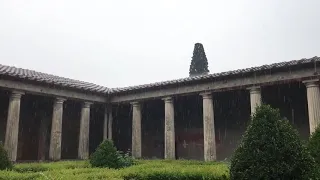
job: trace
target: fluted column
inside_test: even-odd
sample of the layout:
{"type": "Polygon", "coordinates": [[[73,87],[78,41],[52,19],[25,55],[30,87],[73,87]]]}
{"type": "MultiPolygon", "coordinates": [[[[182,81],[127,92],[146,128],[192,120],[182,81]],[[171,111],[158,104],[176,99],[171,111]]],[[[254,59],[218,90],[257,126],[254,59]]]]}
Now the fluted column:
{"type": "Polygon", "coordinates": [[[107,140],[112,140],[112,126],[113,120],[112,111],[112,107],[113,106],[109,105],[105,108],[104,120],[104,124],[103,139],[105,140],[109,139],[107,140]]]}
{"type": "Polygon", "coordinates": [[[250,91],[250,97],[251,111],[251,115],[255,113],[257,107],[261,105],[262,101],[261,96],[261,91],[260,87],[254,86],[256,87],[252,87],[248,88],[250,91]]]}
{"type": "Polygon", "coordinates": [[[310,134],[312,134],[314,132],[320,121],[320,94],[318,81],[320,81],[317,78],[316,80],[312,80],[304,81],[302,82],[306,85],[307,93],[308,110],[309,122],[310,134]]]}
{"type": "Polygon", "coordinates": [[[141,158],[142,153],[141,150],[141,113],[141,106],[139,102],[132,102],[132,108],[133,112],[132,117],[132,156],[136,158],[141,158]]]}
{"type": "Polygon", "coordinates": [[[163,98],[165,105],[165,138],[164,136],[165,142],[165,150],[164,155],[165,159],[175,159],[175,136],[174,117],[174,108],[173,99],[170,97],[166,97],[168,98],[163,98]]]}
{"type": "Polygon", "coordinates": [[[212,95],[213,94],[205,92],[207,93],[203,93],[199,94],[203,97],[203,121],[204,141],[204,160],[207,161],[212,161],[216,160],[216,147],[215,136],[214,117],[214,109],[212,97],[212,95]]]}
{"type": "Polygon", "coordinates": [[[19,128],[20,108],[21,96],[25,93],[17,91],[13,91],[11,95],[9,100],[9,104],[7,120],[6,130],[4,147],[8,153],[8,156],[11,161],[16,161],[17,157],[18,137],[19,128]]]}
{"type": "Polygon", "coordinates": [[[88,159],[89,157],[89,138],[90,120],[90,105],[93,103],[89,102],[84,102],[82,105],[81,111],[80,128],[79,139],[78,154],[78,158],[81,159],[88,159]]]}
{"type": "Polygon", "coordinates": [[[62,129],[63,109],[63,102],[67,99],[61,98],[56,98],[54,102],[53,109],[52,121],[51,132],[50,142],[49,157],[50,160],[56,161],[61,159],[61,147],[62,133],[62,129]]]}

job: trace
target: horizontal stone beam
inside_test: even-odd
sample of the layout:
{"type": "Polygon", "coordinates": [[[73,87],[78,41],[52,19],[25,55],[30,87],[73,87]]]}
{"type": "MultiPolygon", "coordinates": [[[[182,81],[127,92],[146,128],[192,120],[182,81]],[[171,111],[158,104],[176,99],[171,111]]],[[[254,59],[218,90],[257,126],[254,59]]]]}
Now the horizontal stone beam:
{"type": "Polygon", "coordinates": [[[142,92],[134,92],[122,95],[120,94],[112,96],[110,100],[111,103],[117,103],[131,101],[135,101],[154,98],[159,98],[168,96],[188,94],[197,93],[205,91],[218,91],[226,89],[241,89],[246,88],[253,85],[265,85],[271,83],[279,83],[292,80],[298,80],[308,78],[319,77],[315,73],[314,69],[308,68],[309,69],[294,70],[263,75],[258,76],[246,77],[241,77],[241,76],[224,80],[220,80],[209,82],[201,83],[190,85],[180,85],[180,84],[175,87],[166,88],[155,90],[146,90],[142,92]]]}
{"type": "Polygon", "coordinates": [[[37,85],[16,81],[0,79],[0,87],[11,90],[18,90],[26,92],[26,93],[43,95],[47,96],[60,97],[64,97],[68,99],[73,99],[89,101],[96,102],[105,103],[106,101],[106,95],[97,95],[79,92],[70,90],[53,88],[37,85]]]}

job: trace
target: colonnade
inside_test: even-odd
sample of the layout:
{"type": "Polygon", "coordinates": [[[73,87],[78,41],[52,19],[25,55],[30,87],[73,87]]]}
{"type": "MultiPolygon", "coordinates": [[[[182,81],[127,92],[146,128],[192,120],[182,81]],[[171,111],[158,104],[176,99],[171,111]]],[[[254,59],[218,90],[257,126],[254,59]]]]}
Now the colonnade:
{"type": "MultiPolygon", "coordinates": [[[[6,129],[4,146],[7,152],[8,152],[8,156],[11,161],[17,161],[17,155],[19,128],[20,110],[21,98],[25,93],[18,91],[12,91],[9,99],[9,103],[6,129]]],[[[67,99],[59,97],[55,97],[53,105],[53,110],[51,124],[51,131],[49,153],[49,159],[53,161],[57,161],[61,159],[62,135],[63,109],[64,111],[63,104],[67,99]]],[[[83,102],[81,106],[80,128],[79,132],[78,155],[78,159],[89,159],[89,146],[90,112],[90,108],[93,102],[83,102]]],[[[107,127],[109,124],[107,123],[112,123],[112,116],[111,111],[107,107],[105,111],[107,115],[106,117],[107,127]],[[111,117],[110,122],[108,117],[111,117]]],[[[111,138],[111,129],[105,138],[111,138]]],[[[108,132],[108,127],[104,129],[108,132]]]]}
{"type": "MultiPolygon", "coordinates": [[[[214,97],[214,93],[208,92],[204,92],[199,94],[203,100],[203,118],[204,152],[204,161],[212,161],[216,160],[216,145],[215,138],[214,115],[214,106],[213,101],[214,97]]],[[[163,98],[164,102],[165,110],[165,133],[164,138],[165,142],[164,146],[164,155],[165,159],[175,159],[175,140],[174,117],[174,103],[172,97],[163,98]]],[[[309,116],[310,130],[310,134],[313,133],[316,127],[320,122],[320,94],[318,80],[311,80],[302,82],[306,85],[307,92],[308,112],[309,116]]],[[[141,158],[141,111],[139,102],[135,102],[131,104],[133,109],[132,140],[132,155],[137,158],[141,158]]],[[[262,104],[262,100],[261,89],[259,86],[255,86],[248,88],[250,95],[250,104],[251,114],[255,114],[256,108],[262,104]]]]}
{"type": "MultiPolygon", "coordinates": [[[[204,161],[212,161],[216,160],[216,147],[215,136],[214,117],[214,113],[213,94],[210,92],[204,92],[199,94],[203,100],[203,124],[204,146],[204,161]]],[[[175,144],[174,111],[174,104],[172,96],[163,98],[165,109],[165,118],[164,125],[165,129],[164,146],[164,159],[175,159],[175,144]]],[[[132,155],[136,158],[141,158],[141,106],[139,102],[132,102],[132,108],[133,112],[132,119],[132,155]]],[[[251,112],[254,113],[256,107],[261,104],[261,92],[259,87],[253,87],[248,90],[250,90],[251,108],[251,112]]]]}
{"type": "MultiPolygon", "coordinates": [[[[20,105],[21,97],[25,93],[18,91],[12,91],[9,101],[9,105],[5,138],[5,148],[11,161],[16,161],[17,155],[19,125],[20,105]]],[[[204,161],[211,161],[216,160],[216,145],[215,138],[214,115],[214,106],[213,101],[214,97],[214,93],[210,92],[204,92],[199,94],[203,100],[203,123],[204,145],[204,161]]],[[[62,127],[63,104],[67,99],[58,97],[54,100],[53,109],[51,132],[49,154],[49,159],[54,161],[61,160],[61,155],[62,127]]],[[[164,125],[165,129],[164,138],[164,159],[175,159],[175,150],[174,105],[174,101],[172,97],[166,97],[162,99],[164,102],[165,116],[164,125]]],[[[310,131],[312,134],[320,121],[320,94],[318,80],[302,81],[306,86],[310,131]]],[[[78,154],[78,159],[89,159],[89,141],[90,109],[92,102],[83,102],[81,109],[78,154]]],[[[136,158],[141,158],[142,154],[141,125],[142,114],[141,113],[141,102],[137,101],[130,103],[132,107],[132,156],[136,158]]],[[[105,108],[103,139],[108,139],[112,140],[112,124],[113,122],[111,105],[105,108]]],[[[255,112],[256,107],[262,104],[261,91],[260,86],[256,86],[248,88],[250,95],[251,115],[255,112]]]]}

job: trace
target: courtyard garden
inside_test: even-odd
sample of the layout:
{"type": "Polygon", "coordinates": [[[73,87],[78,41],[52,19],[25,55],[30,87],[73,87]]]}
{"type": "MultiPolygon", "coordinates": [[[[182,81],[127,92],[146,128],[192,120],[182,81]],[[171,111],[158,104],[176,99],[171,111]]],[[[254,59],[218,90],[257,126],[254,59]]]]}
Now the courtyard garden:
{"type": "Polygon", "coordinates": [[[66,179],[68,180],[97,179],[128,179],[191,179],[211,179],[213,180],[228,179],[229,173],[227,165],[223,163],[206,163],[198,161],[186,161],[182,160],[176,161],[154,160],[138,160],[135,165],[125,168],[118,169],[100,168],[95,168],[91,167],[90,163],[85,161],[71,161],[47,163],[41,163],[17,164],[12,171],[0,171],[0,179],[7,180],[7,179],[14,180],[29,180],[33,179],[48,180],[66,179]]]}
{"type": "Polygon", "coordinates": [[[185,160],[140,160],[134,159],[127,153],[118,152],[111,140],[102,142],[96,150],[90,157],[89,161],[65,161],[45,163],[24,163],[12,165],[9,161],[6,153],[1,144],[0,151],[0,179],[9,180],[15,179],[20,180],[29,180],[33,179],[48,180],[65,179],[69,180],[96,179],[149,180],[196,180],[200,179],[215,180],[245,180],[249,179],[292,180],[311,180],[320,179],[319,167],[320,163],[320,130],[319,126],[311,136],[309,142],[302,142],[296,129],[294,129],[288,121],[280,116],[279,110],[271,108],[268,104],[258,107],[243,137],[241,142],[231,158],[230,162],[209,162],[185,160]]]}

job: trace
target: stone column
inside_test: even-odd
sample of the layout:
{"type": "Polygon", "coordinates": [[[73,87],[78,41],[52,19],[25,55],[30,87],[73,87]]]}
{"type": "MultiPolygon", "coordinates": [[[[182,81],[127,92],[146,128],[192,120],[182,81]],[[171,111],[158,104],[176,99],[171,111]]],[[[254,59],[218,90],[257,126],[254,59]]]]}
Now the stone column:
{"type": "Polygon", "coordinates": [[[90,105],[93,103],[88,102],[84,102],[82,105],[81,113],[80,128],[79,139],[78,154],[78,158],[81,159],[88,159],[89,157],[89,137],[90,119],[90,105]]]}
{"type": "Polygon", "coordinates": [[[53,109],[52,119],[51,134],[50,140],[49,159],[55,161],[62,159],[61,158],[61,149],[62,133],[62,129],[63,109],[63,102],[67,99],[61,98],[56,98],[54,102],[53,109]]]}
{"type": "Polygon", "coordinates": [[[251,111],[251,115],[255,113],[257,107],[261,105],[262,101],[261,96],[261,92],[260,87],[255,87],[257,86],[248,88],[250,91],[250,97],[251,111]]]}
{"type": "Polygon", "coordinates": [[[203,93],[199,94],[203,97],[203,121],[204,141],[204,160],[207,161],[212,161],[216,160],[216,147],[215,136],[214,117],[214,109],[212,97],[212,95],[213,94],[205,92],[207,93],[203,93]]]}
{"type": "Polygon", "coordinates": [[[13,91],[11,95],[9,100],[9,104],[7,120],[6,130],[4,147],[8,153],[8,156],[11,161],[15,162],[17,158],[18,137],[19,128],[20,108],[21,97],[24,93],[23,92],[13,91]]]}
{"type": "Polygon", "coordinates": [[[308,110],[309,122],[310,134],[312,134],[314,132],[320,121],[320,95],[319,88],[318,79],[314,80],[312,80],[304,81],[303,82],[306,86],[307,90],[307,94],[308,110]]]}
{"type": "Polygon", "coordinates": [[[112,125],[113,121],[112,110],[111,104],[108,110],[108,139],[111,140],[112,140],[112,125]]]}
{"type": "Polygon", "coordinates": [[[113,120],[112,111],[112,107],[113,106],[109,105],[105,108],[104,121],[104,127],[103,136],[103,140],[112,140],[112,126],[113,120]]]}
{"type": "Polygon", "coordinates": [[[132,156],[135,158],[141,158],[142,153],[141,150],[141,107],[139,102],[132,102],[133,114],[132,115],[132,156]]]}
{"type": "Polygon", "coordinates": [[[164,155],[165,159],[175,159],[175,136],[174,117],[174,108],[173,99],[170,97],[166,97],[168,98],[163,98],[165,105],[165,138],[164,136],[165,144],[165,150],[164,155]]]}

